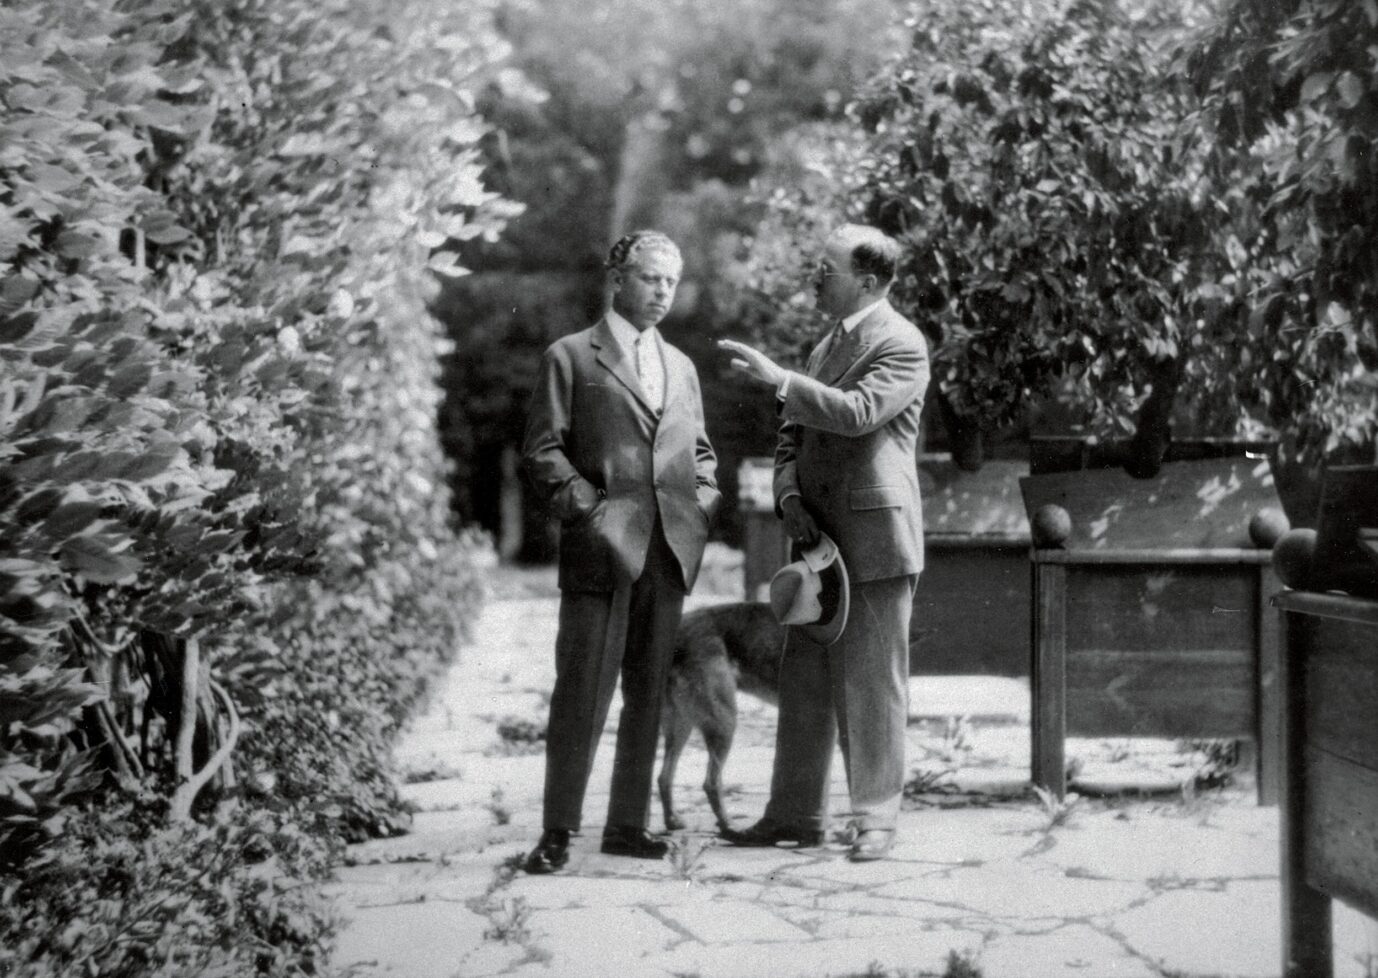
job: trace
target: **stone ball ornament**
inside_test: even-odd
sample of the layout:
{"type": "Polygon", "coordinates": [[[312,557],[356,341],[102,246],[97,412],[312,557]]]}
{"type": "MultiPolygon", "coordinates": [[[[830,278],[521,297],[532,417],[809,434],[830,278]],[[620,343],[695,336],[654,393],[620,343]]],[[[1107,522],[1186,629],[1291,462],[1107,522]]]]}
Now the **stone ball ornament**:
{"type": "Polygon", "coordinates": [[[1281,510],[1270,507],[1259,510],[1248,523],[1248,536],[1255,546],[1260,549],[1272,549],[1291,528],[1289,519],[1281,510]]]}
{"type": "Polygon", "coordinates": [[[1037,548],[1061,548],[1072,534],[1072,522],[1067,510],[1056,504],[1049,503],[1039,507],[1034,513],[1030,523],[1031,539],[1037,548]]]}
{"type": "Polygon", "coordinates": [[[1302,591],[1307,588],[1311,579],[1316,546],[1317,534],[1314,529],[1300,528],[1286,531],[1272,548],[1272,561],[1275,572],[1285,586],[1302,591]]]}

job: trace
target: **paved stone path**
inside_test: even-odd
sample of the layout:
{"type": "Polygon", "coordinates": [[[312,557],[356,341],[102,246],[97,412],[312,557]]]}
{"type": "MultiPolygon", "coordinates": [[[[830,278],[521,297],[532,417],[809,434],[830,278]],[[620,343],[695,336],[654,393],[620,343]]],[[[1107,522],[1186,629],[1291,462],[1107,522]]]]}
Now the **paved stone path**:
{"type": "MultiPolygon", "coordinates": [[[[608,857],[596,852],[610,775],[613,715],[590,784],[585,826],[566,872],[531,878],[513,869],[539,833],[543,755],[529,751],[532,731],[542,726],[551,682],[556,600],[540,586],[490,600],[472,646],[397,750],[410,781],[404,792],[418,809],[411,835],[354,846],[332,890],[347,920],[334,960],[360,976],[446,978],[509,975],[519,978],[691,978],[906,978],[925,974],[972,978],[1278,976],[1277,812],[1254,805],[1249,781],[1220,791],[1074,800],[1067,807],[1041,802],[1027,791],[1027,686],[1008,680],[914,680],[910,759],[920,791],[906,806],[893,859],[869,864],[850,864],[841,841],[814,850],[743,850],[719,845],[700,787],[706,758],[695,737],[678,771],[677,802],[690,827],[665,862],[608,857]]],[[[1180,784],[1203,760],[1162,743],[1074,741],[1068,753],[1083,758],[1083,780],[1125,781],[1149,787],[1180,784]]],[[[765,806],[776,711],[743,696],[738,736],[726,772],[732,815],[744,826],[765,806]]],[[[1370,922],[1336,905],[1337,975],[1378,976],[1378,933],[1370,922]]],[[[840,757],[835,766],[835,790],[842,790],[840,757]]]]}

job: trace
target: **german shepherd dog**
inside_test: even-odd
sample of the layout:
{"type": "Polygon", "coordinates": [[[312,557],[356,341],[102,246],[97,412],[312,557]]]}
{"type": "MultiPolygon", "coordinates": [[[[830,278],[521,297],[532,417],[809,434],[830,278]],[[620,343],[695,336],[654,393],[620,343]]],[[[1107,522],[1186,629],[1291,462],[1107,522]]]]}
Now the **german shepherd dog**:
{"type": "Polygon", "coordinates": [[[685,615],[678,630],[662,717],[665,748],[658,784],[667,831],[685,828],[683,821],[675,812],[672,798],[674,775],[681,754],[694,728],[700,730],[710,756],[703,788],[721,831],[731,828],[722,800],[722,769],[733,742],[737,718],[736,693],[740,689],[772,704],[778,704],[778,678],[785,633],[765,603],[731,603],[700,609],[685,615]]]}

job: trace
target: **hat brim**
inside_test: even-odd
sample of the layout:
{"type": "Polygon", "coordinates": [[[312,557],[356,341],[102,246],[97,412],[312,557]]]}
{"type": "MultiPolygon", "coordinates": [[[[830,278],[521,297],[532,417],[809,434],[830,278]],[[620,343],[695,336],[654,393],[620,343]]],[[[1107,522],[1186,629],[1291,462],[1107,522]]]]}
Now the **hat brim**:
{"type": "Polygon", "coordinates": [[[799,629],[810,641],[826,647],[834,645],[840,638],[847,624],[850,601],[850,580],[845,563],[839,551],[830,565],[821,571],[823,587],[819,599],[823,607],[823,615],[818,621],[802,625],[791,626],[799,629]]]}

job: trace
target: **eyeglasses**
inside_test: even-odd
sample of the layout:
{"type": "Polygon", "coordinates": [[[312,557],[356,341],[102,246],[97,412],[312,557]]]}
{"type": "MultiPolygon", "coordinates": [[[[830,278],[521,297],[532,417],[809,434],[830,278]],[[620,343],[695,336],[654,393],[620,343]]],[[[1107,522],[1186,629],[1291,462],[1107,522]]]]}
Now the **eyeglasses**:
{"type": "Polygon", "coordinates": [[[830,277],[840,276],[848,274],[847,272],[831,270],[825,264],[817,263],[810,266],[808,272],[808,278],[811,280],[821,278],[825,280],[830,277]]]}

